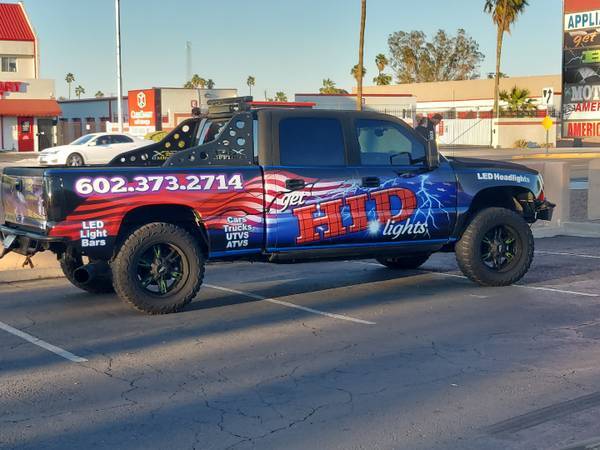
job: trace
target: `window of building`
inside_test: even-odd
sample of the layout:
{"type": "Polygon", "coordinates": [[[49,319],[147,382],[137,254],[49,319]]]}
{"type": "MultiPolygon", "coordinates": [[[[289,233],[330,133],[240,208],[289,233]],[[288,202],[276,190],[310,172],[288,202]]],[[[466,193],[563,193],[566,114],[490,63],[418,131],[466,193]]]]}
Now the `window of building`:
{"type": "Polygon", "coordinates": [[[1,64],[1,71],[4,72],[16,72],[17,70],[17,65],[16,58],[14,57],[9,57],[5,56],[0,58],[1,64]]]}
{"type": "Polygon", "coordinates": [[[356,120],[356,126],[357,134],[360,148],[361,164],[368,166],[380,165],[385,166],[403,165],[424,164],[425,160],[425,145],[421,142],[407,130],[395,123],[381,120],[356,120]]]}
{"type": "Polygon", "coordinates": [[[279,137],[280,161],[282,165],[301,166],[339,166],[345,164],[345,148],[341,124],[337,119],[323,118],[289,118],[281,121],[279,125],[279,137]]]}

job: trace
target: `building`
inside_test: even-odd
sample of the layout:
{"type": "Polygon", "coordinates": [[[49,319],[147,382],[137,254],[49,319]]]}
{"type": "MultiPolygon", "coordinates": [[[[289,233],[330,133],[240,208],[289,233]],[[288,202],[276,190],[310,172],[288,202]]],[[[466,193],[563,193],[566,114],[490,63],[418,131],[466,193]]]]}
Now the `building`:
{"type": "MultiPolygon", "coordinates": [[[[98,131],[106,131],[108,122],[118,122],[118,104],[116,95],[111,97],[90,98],[66,100],[59,100],[58,102],[62,111],[57,130],[57,140],[59,144],[69,143],[81,136],[83,134],[92,133],[98,131]]],[[[128,118],[128,96],[122,97],[122,110],[125,124],[128,118]]]]}
{"type": "MultiPolygon", "coordinates": [[[[195,89],[163,87],[145,89],[131,90],[122,100],[124,131],[141,137],[150,132],[161,130],[169,131],[176,127],[179,123],[192,115],[192,109],[198,107],[202,112],[207,110],[207,101],[211,99],[231,97],[237,96],[237,89],[195,89]]],[[[59,101],[62,111],[58,132],[59,142],[69,142],[84,134],[96,131],[116,131],[118,126],[117,97],[102,97],[71,100],[63,100],[59,101]]]]}
{"type": "Polygon", "coordinates": [[[4,150],[14,150],[22,152],[38,151],[53,145],[55,141],[55,118],[60,115],[60,108],[55,99],[55,89],[54,80],[39,79],[39,47],[36,35],[22,3],[8,4],[0,3],[0,148],[4,150]]]}
{"type": "MultiPolygon", "coordinates": [[[[399,92],[393,93],[363,93],[363,108],[366,110],[384,113],[396,116],[412,124],[415,116],[416,108],[416,99],[413,95],[399,92]]],[[[295,94],[295,100],[298,102],[311,102],[315,104],[315,109],[354,110],[356,107],[356,99],[355,94],[330,94],[308,93],[295,94]]]]}

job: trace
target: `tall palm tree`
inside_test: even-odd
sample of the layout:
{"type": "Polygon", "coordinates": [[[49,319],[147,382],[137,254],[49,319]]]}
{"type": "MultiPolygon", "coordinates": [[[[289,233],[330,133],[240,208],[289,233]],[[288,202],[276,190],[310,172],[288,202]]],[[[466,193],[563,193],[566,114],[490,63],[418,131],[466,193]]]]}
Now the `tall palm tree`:
{"type": "Polygon", "coordinates": [[[492,19],[497,28],[496,66],[496,72],[494,86],[494,106],[495,116],[499,117],[499,97],[500,73],[503,38],[505,33],[510,33],[511,27],[516,21],[518,16],[523,13],[526,6],[528,6],[528,0],[485,0],[484,11],[492,16],[492,19]]]}
{"type": "Polygon", "coordinates": [[[255,84],[255,77],[250,75],[251,76],[248,76],[246,83],[248,85],[249,89],[249,95],[252,96],[252,88],[255,84]]]}
{"type": "Polygon", "coordinates": [[[104,93],[100,90],[96,92],[95,96],[96,98],[100,98],[104,97],[104,93]]]}
{"type": "Polygon", "coordinates": [[[73,74],[71,73],[67,73],[65,79],[66,83],[67,81],[69,92],[69,99],[71,99],[71,85],[75,80],[75,78],[73,74]]]}
{"type": "Polygon", "coordinates": [[[364,65],[364,40],[366,17],[366,0],[361,0],[361,17],[360,21],[359,44],[359,52],[358,63],[355,67],[357,68],[355,77],[357,81],[357,87],[356,106],[357,110],[361,111],[362,109],[363,83],[363,79],[365,74],[364,65]]]}
{"type": "Polygon", "coordinates": [[[376,55],[375,62],[378,69],[379,74],[381,74],[389,63],[389,61],[387,58],[384,54],[381,53],[376,55]]]}
{"type": "Polygon", "coordinates": [[[215,85],[215,83],[212,79],[208,79],[206,82],[206,87],[209,89],[213,89],[215,85]]]}
{"type": "Polygon", "coordinates": [[[76,95],[79,100],[81,96],[81,95],[85,93],[85,89],[80,85],[78,85],[75,89],[75,95],[76,95]]]}
{"type": "Polygon", "coordinates": [[[365,67],[363,65],[362,69],[362,73],[359,74],[359,72],[358,65],[354,65],[351,70],[350,73],[355,79],[357,82],[358,84],[359,80],[360,82],[359,77],[363,77],[366,75],[367,71],[365,67]]]}

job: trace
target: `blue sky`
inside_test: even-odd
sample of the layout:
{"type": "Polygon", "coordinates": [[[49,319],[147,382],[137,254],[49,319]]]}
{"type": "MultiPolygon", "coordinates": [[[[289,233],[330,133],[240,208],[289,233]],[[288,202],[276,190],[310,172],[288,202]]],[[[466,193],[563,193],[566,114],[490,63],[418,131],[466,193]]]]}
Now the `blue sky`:
{"type": "MultiPolygon", "coordinates": [[[[349,90],[354,82],[348,71],[356,63],[360,0],[162,0],[122,0],[122,24],[124,89],[183,85],[186,73],[186,40],[193,44],[193,71],[216,82],[216,87],[237,87],[241,95],[247,93],[245,81],[249,73],[256,77],[255,97],[263,98],[265,88],[271,97],[278,89],[292,97],[295,92],[317,92],[323,78],[331,78],[340,86],[349,90]]],[[[25,0],[25,5],[41,42],[41,77],[56,79],[57,96],[66,95],[65,73],[72,72],[90,97],[99,89],[107,94],[116,92],[114,54],[114,0],[25,0]]],[[[484,0],[368,0],[365,45],[367,80],[371,80],[376,70],[373,60],[377,52],[387,53],[387,37],[394,31],[422,30],[430,34],[441,28],[454,32],[459,27],[465,28],[478,42],[486,58],[481,68],[482,75],[494,70],[495,30],[489,17],[482,12],[484,0]]],[[[559,73],[561,60],[561,0],[530,0],[531,5],[519,21],[512,34],[506,38],[502,70],[512,76],[559,73]]]]}

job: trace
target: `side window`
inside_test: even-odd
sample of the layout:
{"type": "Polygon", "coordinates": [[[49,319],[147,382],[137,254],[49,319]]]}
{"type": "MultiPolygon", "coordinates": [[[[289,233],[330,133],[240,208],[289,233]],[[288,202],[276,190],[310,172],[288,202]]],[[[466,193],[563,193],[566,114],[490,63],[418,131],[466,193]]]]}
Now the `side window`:
{"type": "Polygon", "coordinates": [[[409,132],[393,122],[378,120],[365,120],[361,119],[356,121],[356,129],[360,150],[361,164],[368,166],[380,165],[385,166],[410,165],[417,165],[425,163],[425,148],[424,144],[409,132]]]}
{"type": "Polygon", "coordinates": [[[112,142],[113,144],[126,143],[132,143],[133,141],[134,140],[129,137],[124,135],[112,135],[112,142]]]}
{"type": "Polygon", "coordinates": [[[106,135],[101,135],[103,136],[99,136],[96,140],[96,144],[97,146],[106,145],[110,144],[111,142],[110,136],[106,135]]]}
{"type": "Polygon", "coordinates": [[[342,127],[338,119],[328,118],[290,118],[282,120],[279,124],[279,139],[280,159],[281,165],[318,166],[341,166],[346,164],[345,149],[342,127]]]}

